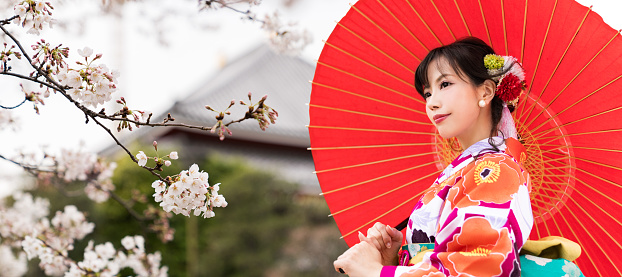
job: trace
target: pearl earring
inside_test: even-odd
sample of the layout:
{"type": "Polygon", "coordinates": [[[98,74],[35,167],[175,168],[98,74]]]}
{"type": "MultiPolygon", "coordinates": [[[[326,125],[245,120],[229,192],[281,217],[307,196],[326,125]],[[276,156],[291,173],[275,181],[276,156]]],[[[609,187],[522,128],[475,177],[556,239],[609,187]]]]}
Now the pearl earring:
{"type": "Polygon", "coordinates": [[[483,100],[481,100],[478,102],[478,106],[482,108],[486,106],[486,104],[485,100],[481,99],[483,100]]]}

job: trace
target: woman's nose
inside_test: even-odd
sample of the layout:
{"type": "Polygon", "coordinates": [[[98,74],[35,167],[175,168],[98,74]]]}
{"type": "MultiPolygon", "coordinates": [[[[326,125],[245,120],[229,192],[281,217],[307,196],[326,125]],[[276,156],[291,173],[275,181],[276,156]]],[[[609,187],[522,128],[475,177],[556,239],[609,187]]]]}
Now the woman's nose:
{"type": "Polygon", "coordinates": [[[433,110],[440,108],[440,102],[438,98],[434,96],[436,95],[433,92],[433,94],[429,96],[426,100],[426,105],[428,109],[433,110]]]}

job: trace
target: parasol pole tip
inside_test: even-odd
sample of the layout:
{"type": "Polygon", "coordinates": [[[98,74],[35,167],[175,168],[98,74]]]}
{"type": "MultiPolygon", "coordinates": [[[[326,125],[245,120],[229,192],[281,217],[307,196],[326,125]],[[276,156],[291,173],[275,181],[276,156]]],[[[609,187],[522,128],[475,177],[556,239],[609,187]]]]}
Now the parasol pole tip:
{"type": "Polygon", "coordinates": [[[317,174],[317,171],[313,171],[312,174],[317,174]]]}
{"type": "Polygon", "coordinates": [[[309,103],[305,103],[305,105],[309,106],[309,103]]]}
{"type": "Polygon", "coordinates": [[[312,148],[310,147],[308,147],[307,150],[312,150],[312,148]]]}

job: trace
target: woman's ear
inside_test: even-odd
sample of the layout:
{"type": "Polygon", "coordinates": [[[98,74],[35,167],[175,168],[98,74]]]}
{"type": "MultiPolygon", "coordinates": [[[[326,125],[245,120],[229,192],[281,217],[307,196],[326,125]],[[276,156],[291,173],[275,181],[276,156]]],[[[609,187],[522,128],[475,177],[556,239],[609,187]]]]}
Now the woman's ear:
{"type": "Polygon", "coordinates": [[[496,85],[494,81],[490,80],[486,80],[485,82],[480,85],[479,93],[481,98],[479,99],[484,99],[488,105],[491,102],[495,95],[496,89],[496,85]]]}

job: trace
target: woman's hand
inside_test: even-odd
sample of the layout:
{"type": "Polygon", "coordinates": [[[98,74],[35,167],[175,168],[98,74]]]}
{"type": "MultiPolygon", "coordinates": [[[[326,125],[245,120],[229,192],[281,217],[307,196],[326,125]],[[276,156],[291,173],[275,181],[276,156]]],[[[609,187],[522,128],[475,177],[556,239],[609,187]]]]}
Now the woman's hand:
{"type": "Polygon", "coordinates": [[[339,272],[340,269],[351,277],[364,277],[369,276],[376,277],[380,276],[382,270],[381,257],[380,253],[376,248],[376,247],[365,241],[362,241],[349,249],[340,256],[338,258],[334,263],[335,270],[339,272]]]}
{"type": "Polygon", "coordinates": [[[375,246],[380,253],[382,265],[397,265],[398,259],[398,254],[403,238],[402,233],[396,229],[378,222],[368,229],[366,236],[359,232],[359,237],[360,241],[365,241],[375,246]]]}

